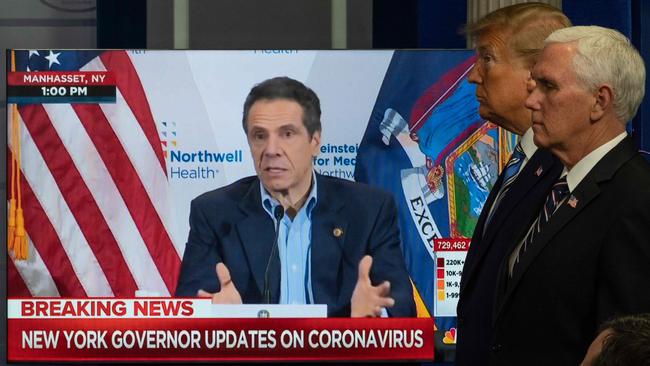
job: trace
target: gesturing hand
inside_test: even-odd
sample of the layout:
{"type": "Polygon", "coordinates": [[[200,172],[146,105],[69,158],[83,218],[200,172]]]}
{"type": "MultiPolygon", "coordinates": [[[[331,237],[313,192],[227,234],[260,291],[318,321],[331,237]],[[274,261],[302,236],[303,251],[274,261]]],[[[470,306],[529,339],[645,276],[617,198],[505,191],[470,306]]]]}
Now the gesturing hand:
{"type": "Polygon", "coordinates": [[[214,293],[210,293],[199,288],[197,295],[204,298],[208,297],[212,298],[212,304],[242,304],[242,299],[231,278],[229,271],[225,264],[220,262],[216,266],[216,272],[220,285],[221,291],[214,293]]]}
{"type": "Polygon", "coordinates": [[[382,308],[391,307],[396,303],[393,298],[389,297],[390,293],[390,284],[387,280],[376,286],[372,286],[369,275],[373,260],[371,256],[366,255],[362,259],[359,264],[358,280],[352,295],[351,304],[351,317],[380,317],[382,308]]]}

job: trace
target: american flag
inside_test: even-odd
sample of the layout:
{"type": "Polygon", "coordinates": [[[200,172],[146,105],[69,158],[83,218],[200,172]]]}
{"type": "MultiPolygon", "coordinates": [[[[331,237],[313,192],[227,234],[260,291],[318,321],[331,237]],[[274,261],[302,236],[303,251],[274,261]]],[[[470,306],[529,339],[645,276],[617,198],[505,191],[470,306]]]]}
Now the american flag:
{"type": "MultiPolygon", "coordinates": [[[[113,73],[117,87],[116,104],[18,104],[21,155],[20,176],[22,199],[30,255],[26,261],[15,260],[11,253],[8,261],[8,296],[13,297],[47,296],[78,297],[104,296],[133,297],[137,290],[167,296],[174,293],[181,262],[182,250],[172,242],[170,233],[172,214],[170,210],[167,170],[159,133],[143,87],[127,51],[90,51],[26,50],[15,51],[16,71],[108,71],[113,73]]],[[[16,148],[10,140],[8,151],[9,160],[15,155],[16,148]]],[[[12,120],[12,108],[8,108],[8,121],[12,120]]]]}

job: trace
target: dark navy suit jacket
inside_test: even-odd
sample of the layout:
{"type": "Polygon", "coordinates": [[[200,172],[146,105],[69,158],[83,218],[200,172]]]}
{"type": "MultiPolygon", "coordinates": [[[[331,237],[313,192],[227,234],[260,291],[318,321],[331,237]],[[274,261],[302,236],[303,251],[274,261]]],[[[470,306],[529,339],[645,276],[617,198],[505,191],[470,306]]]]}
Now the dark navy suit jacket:
{"type": "MultiPolygon", "coordinates": [[[[351,296],[357,281],[359,260],[367,254],[372,256],[371,280],[374,286],[387,279],[391,285],[391,295],[397,303],[387,311],[391,316],[400,317],[415,316],[416,312],[410,283],[403,259],[394,200],[390,194],[369,186],[317,174],[317,203],[312,214],[311,266],[312,286],[315,304],[328,304],[328,316],[349,316],[351,296]]],[[[261,303],[264,284],[264,274],[271,251],[275,232],[273,221],[261,204],[259,179],[255,176],[245,178],[225,187],[205,193],[193,200],[191,204],[189,236],[183,258],[176,296],[195,296],[199,288],[213,293],[220,290],[215,270],[216,263],[222,262],[229,268],[232,279],[244,303],[261,303]]],[[[270,279],[271,303],[278,303],[280,295],[280,264],[277,250],[270,267],[270,279]]]]}
{"type": "Polygon", "coordinates": [[[650,166],[639,153],[629,135],[601,159],[571,193],[571,197],[561,205],[529,246],[510,279],[504,266],[499,277],[495,312],[492,318],[494,327],[490,365],[576,365],[580,363],[603,321],[615,315],[650,312],[650,238],[650,166]]]}
{"type": "Polygon", "coordinates": [[[461,280],[460,296],[457,308],[457,330],[456,365],[485,365],[489,363],[491,342],[493,333],[493,318],[497,287],[497,280],[501,266],[506,262],[513,244],[517,242],[522,228],[528,228],[536,216],[548,193],[564,167],[549,151],[538,149],[521,171],[494,213],[489,226],[485,226],[486,219],[500,189],[504,178],[502,173],[492,189],[477,223],[466,259],[461,280]]]}

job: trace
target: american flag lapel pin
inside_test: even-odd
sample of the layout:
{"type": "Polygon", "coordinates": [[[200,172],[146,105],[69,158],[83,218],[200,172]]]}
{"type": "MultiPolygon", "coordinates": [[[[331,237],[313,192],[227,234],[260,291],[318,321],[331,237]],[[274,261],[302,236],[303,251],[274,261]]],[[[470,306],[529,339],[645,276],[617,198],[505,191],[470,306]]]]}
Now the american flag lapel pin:
{"type": "Polygon", "coordinates": [[[567,203],[572,208],[576,208],[576,207],[578,203],[578,199],[573,195],[571,195],[567,203]]]}
{"type": "Polygon", "coordinates": [[[543,171],[543,170],[542,166],[539,166],[535,173],[535,174],[537,177],[541,176],[541,175],[543,171]]]}

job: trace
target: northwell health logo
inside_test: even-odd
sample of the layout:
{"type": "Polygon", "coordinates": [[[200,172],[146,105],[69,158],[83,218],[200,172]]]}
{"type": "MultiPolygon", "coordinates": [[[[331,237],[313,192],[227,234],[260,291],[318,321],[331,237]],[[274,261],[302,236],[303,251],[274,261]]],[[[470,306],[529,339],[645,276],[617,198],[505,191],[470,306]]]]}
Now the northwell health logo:
{"type": "Polygon", "coordinates": [[[176,122],[169,122],[165,121],[160,123],[160,136],[163,153],[168,164],[169,176],[172,179],[190,180],[205,179],[212,179],[216,178],[219,171],[219,166],[225,164],[237,164],[243,162],[243,154],[241,149],[225,152],[215,151],[211,151],[207,149],[200,149],[188,151],[184,150],[179,142],[176,122]]]}

